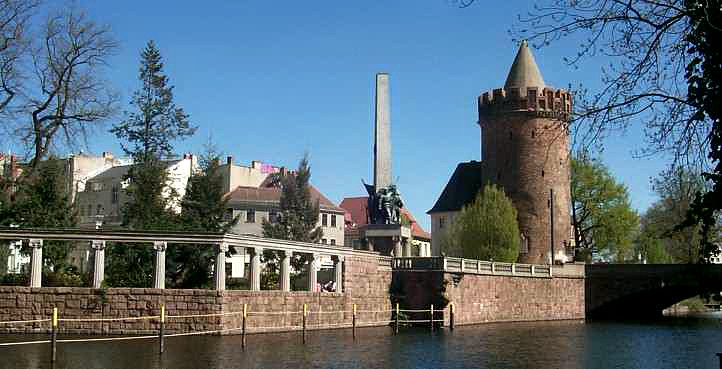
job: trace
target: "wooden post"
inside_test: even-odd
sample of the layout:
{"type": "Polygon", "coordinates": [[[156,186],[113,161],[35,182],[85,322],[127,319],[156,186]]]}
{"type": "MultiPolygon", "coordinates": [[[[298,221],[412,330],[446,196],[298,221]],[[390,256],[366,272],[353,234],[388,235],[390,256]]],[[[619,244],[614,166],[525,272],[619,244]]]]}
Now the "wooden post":
{"type": "Polygon", "coordinates": [[[449,327],[452,332],[454,329],[454,312],[455,314],[454,308],[454,304],[452,301],[450,304],[450,323],[449,327]]]}
{"type": "Polygon", "coordinates": [[[305,344],[306,342],[306,335],[307,315],[307,304],[304,303],[303,307],[303,311],[302,330],[302,343],[305,344]]]}
{"type": "Polygon", "coordinates": [[[399,303],[396,303],[396,307],[395,324],[395,329],[394,333],[397,334],[399,333],[399,318],[400,312],[399,303]]]}
{"type": "Polygon", "coordinates": [[[242,325],[242,348],[245,349],[246,345],[246,330],[247,310],[247,305],[245,302],[243,306],[242,325]]]}
{"type": "Polygon", "coordinates": [[[353,304],[352,315],[352,334],[354,341],[356,337],[356,323],[357,305],[355,304],[353,304]]]}
{"type": "Polygon", "coordinates": [[[164,333],[165,311],[165,307],[163,303],[161,306],[160,314],[159,333],[159,354],[163,354],[164,350],[164,333]]]}
{"type": "Polygon", "coordinates": [[[51,363],[54,363],[56,361],[57,343],[57,337],[58,315],[58,308],[54,306],[52,316],[51,339],[51,363]]]}
{"type": "Polygon", "coordinates": [[[432,333],[434,330],[434,306],[432,303],[430,306],[430,327],[432,333]]]}

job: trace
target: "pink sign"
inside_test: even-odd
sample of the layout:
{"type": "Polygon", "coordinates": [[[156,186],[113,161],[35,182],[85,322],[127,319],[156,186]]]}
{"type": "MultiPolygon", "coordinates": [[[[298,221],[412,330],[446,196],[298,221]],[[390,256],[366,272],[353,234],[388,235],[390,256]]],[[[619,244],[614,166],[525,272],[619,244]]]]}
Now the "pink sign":
{"type": "Polygon", "coordinates": [[[268,164],[262,164],[261,168],[261,172],[265,174],[277,173],[280,172],[280,168],[275,167],[268,164]]]}

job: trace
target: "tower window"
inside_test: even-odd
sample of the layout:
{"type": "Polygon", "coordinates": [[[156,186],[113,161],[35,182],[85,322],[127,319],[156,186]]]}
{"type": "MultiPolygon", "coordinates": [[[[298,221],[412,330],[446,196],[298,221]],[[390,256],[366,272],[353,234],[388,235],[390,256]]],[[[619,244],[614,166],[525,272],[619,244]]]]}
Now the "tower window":
{"type": "Polygon", "coordinates": [[[440,217],[439,220],[439,229],[443,229],[445,225],[445,219],[444,217],[440,217]]]}
{"type": "Polygon", "coordinates": [[[541,176],[544,177],[545,173],[545,172],[543,169],[541,172],[541,176]]]}
{"type": "Polygon", "coordinates": [[[510,140],[514,139],[513,138],[513,134],[510,130],[509,135],[510,140]]]}
{"type": "Polygon", "coordinates": [[[531,133],[531,137],[534,138],[535,138],[535,130],[532,130],[531,133]]]}

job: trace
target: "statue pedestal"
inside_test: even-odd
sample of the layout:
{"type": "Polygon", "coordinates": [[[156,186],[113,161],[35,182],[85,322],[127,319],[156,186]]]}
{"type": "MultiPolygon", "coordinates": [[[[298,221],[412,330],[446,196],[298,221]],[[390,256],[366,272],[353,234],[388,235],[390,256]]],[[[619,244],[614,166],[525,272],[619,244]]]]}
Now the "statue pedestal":
{"type": "Polygon", "coordinates": [[[411,229],[398,224],[369,224],[360,229],[361,237],[366,240],[369,250],[378,252],[384,255],[397,257],[406,256],[411,256],[411,229]]]}

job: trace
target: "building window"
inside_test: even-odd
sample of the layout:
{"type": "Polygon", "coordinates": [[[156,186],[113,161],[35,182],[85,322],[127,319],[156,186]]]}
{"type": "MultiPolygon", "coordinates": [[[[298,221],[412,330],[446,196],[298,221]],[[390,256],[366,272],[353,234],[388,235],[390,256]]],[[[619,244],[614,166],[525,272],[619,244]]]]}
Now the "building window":
{"type": "Polygon", "coordinates": [[[334,215],[330,215],[331,219],[331,227],[336,227],[337,225],[336,217],[338,216],[334,215]]]}
{"type": "Polygon", "coordinates": [[[443,229],[445,225],[445,219],[444,217],[440,217],[439,220],[439,229],[443,229]]]}
{"type": "Polygon", "coordinates": [[[98,204],[97,207],[96,215],[102,215],[103,211],[102,205],[100,204],[98,204]]]}
{"type": "Polygon", "coordinates": [[[332,245],[336,245],[336,240],[334,239],[330,239],[330,244],[332,245]]]}
{"type": "Polygon", "coordinates": [[[324,227],[328,226],[328,214],[323,213],[322,216],[322,226],[324,227]]]}
{"type": "Polygon", "coordinates": [[[327,239],[323,238],[321,241],[322,244],[327,244],[327,239]]]}
{"type": "Polygon", "coordinates": [[[544,177],[545,176],[545,172],[543,169],[541,172],[541,176],[544,177]]]}
{"type": "Polygon", "coordinates": [[[248,209],[246,213],[246,223],[255,223],[255,210],[253,209],[248,209]]]}
{"type": "Polygon", "coordinates": [[[520,238],[521,242],[520,253],[525,254],[527,254],[529,251],[529,241],[527,236],[523,233],[521,233],[520,238]]]}
{"type": "Polygon", "coordinates": [[[118,202],[119,194],[119,190],[118,185],[113,184],[115,185],[112,186],[111,199],[111,203],[113,204],[117,204],[118,202]]]}
{"type": "Polygon", "coordinates": [[[224,214],[224,220],[229,221],[233,219],[233,209],[231,208],[227,208],[224,214]]]}
{"type": "Polygon", "coordinates": [[[87,209],[87,216],[91,216],[92,214],[92,204],[88,204],[87,209]]]}
{"type": "Polygon", "coordinates": [[[276,223],[277,221],[278,216],[277,212],[273,211],[270,211],[269,214],[269,222],[272,223],[276,223]]]}

